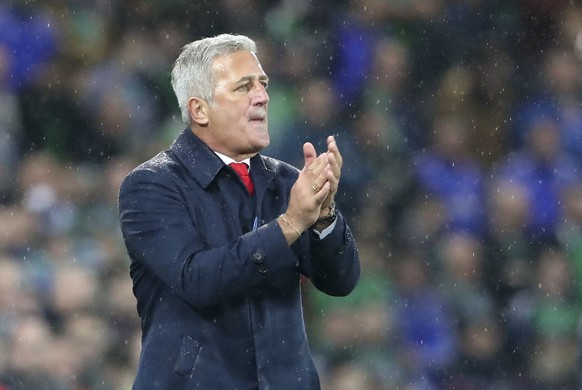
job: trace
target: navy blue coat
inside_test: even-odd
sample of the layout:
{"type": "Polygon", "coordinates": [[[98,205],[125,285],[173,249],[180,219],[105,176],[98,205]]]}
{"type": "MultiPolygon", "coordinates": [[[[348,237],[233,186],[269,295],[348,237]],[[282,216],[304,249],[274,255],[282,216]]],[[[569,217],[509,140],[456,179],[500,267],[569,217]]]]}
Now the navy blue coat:
{"type": "Polygon", "coordinates": [[[275,218],[287,209],[290,190],[298,175],[298,170],[290,165],[259,154],[251,159],[251,174],[255,187],[255,196],[249,196],[235,172],[227,166],[187,128],[170,147],[131,172],[121,184],[119,199],[121,228],[131,261],[130,271],[142,328],[142,349],[134,389],[243,389],[320,389],[319,379],[311,357],[304,326],[300,288],[301,275],[306,276],[320,290],[331,295],[342,296],[351,292],[359,279],[360,268],[356,245],[343,217],[339,213],[336,226],[330,235],[321,240],[310,230],[289,247],[275,218]]]}

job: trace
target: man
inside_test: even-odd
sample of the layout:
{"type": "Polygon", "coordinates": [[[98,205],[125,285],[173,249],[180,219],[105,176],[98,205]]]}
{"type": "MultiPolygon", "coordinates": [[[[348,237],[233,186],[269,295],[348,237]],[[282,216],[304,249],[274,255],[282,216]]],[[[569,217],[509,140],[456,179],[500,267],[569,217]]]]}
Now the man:
{"type": "Polygon", "coordinates": [[[300,291],[300,275],[307,277],[320,291],[337,296],[347,295],[356,285],[360,271],[357,250],[350,231],[334,203],[343,159],[332,136],[328,138],[328,150],[318,156],[309,142],[303,146],[305,165],[301,171],[283,162],[258,154],[270,143],[267,125],[268,79],[257,58],[254,42],[245,36],[223,34],[193,42],[185,46],[172,70],[172,83],[187,127],[170,147],[131,172],[121,185],[119,199],[121,227],[131,261],[131,272],[142,328],[142,350],[134,389],[319,389],[319,380],[309,350],[304,327],[300,291]],[[244,172],[239,178],[230,162],[248,163],[252,181],[248,190],[244,184],[249,179],[244,172]]]}

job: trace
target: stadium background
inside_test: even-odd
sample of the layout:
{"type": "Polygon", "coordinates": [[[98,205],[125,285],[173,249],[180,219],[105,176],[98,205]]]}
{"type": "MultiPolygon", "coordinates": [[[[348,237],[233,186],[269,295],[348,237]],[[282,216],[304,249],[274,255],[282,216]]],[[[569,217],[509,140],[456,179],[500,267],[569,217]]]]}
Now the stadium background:
{"type": "Polygon", "coordinates": [[[183,128],[169,82],[169,71],[182,45],[200,37],[226,32],[247,34],[259,42],[259,56],[269,77],[271,146],[266,152],[300,165],[300,145],[307,139],[321,147],[328,132],[336,135],[345,160],[339,205],[349,219],[360,247],[363,269],[360,285],[349,298],[328,298],[304,284],[307,329],[325,389],[408,389],[576,389],[579,370],[578,329],[582,298],[582,115],[582,8],[577,1],[555,0],[366,0],[340,1],[276,0],[155,1],[7,0],[0,7],[0,389],[130,389],[139,350],[139,326],[128,273],[128,261],[118,228],[116,198],[119,182],[131,168],[168,145],[183,128]]]}

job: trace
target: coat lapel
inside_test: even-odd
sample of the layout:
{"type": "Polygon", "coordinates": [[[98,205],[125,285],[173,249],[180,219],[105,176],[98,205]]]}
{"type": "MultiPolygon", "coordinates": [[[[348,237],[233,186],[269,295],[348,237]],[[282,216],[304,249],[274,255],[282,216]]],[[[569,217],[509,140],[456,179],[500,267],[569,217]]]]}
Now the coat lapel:
{"type": "Polygon", "coordinates": [[[178,137],[170,147],[170,149],[180,162],[203,188],[207,188],[221,169],[224,167],[224,164],[216,154],[204,143],[187,127],[178,137]]]}
{"type": "MultiPolygon", "coordinates": [[[[215,178],[218,172],[225,166],[221,159],[187,127],[178,137],[170,147],[170,149],[179,161],[203,188],[207,188],[215,178]]],[[[265,158],[258,154],[251,159],[251,177],[255,186],[255,194],[259,197],[259,201],[269,186],[272,185],[276,170],[276,168],[270,159],[265,158]]]]}

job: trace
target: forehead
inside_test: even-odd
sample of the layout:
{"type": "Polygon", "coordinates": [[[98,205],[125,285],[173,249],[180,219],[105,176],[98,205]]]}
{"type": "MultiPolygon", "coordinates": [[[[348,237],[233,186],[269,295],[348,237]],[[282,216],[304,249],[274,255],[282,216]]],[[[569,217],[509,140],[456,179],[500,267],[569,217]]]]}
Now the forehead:
{"type": "Polygon", "coordinates": [[[243,77],[254,77],[261,78],[266,76],[258,59],[254,53],[247,51],[241,50],[226,55],[217,57],[213,62],[212,69],[218,81],[236,82],[243,77]]]}

